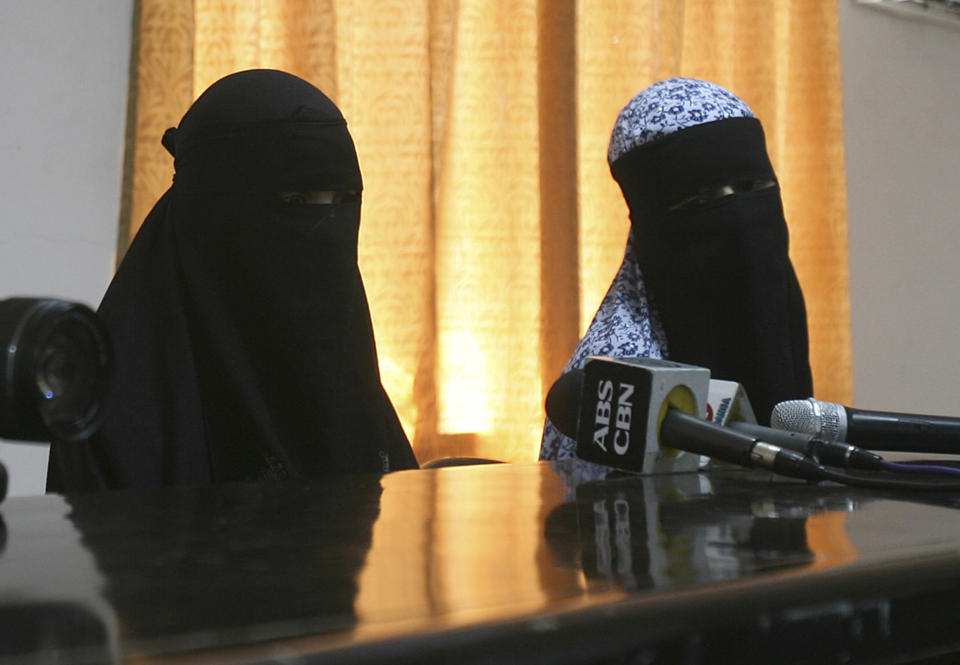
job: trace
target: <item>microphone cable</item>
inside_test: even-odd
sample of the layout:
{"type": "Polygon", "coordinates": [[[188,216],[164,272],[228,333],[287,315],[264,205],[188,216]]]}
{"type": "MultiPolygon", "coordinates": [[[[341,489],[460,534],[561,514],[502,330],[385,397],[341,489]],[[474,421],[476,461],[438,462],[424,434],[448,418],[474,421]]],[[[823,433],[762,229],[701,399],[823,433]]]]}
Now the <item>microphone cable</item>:
{"type": "Polygon", "coordinates": [[[820,476],[819,480],[826,480],[852,486],[871,489],[953,493],[960,492],[960,481],[914,481],[889,478],[881,478],[829,470],[821,466],[820,476]]]}
{"type": "Polygon", "coordinates": [[[881,468],[888,471],[897,473],[918,474],[934,475],[960,477],[960,468],[939,464],[934,464],[923,461],[893,462],[885,460],[881,463],[881,468]]]}

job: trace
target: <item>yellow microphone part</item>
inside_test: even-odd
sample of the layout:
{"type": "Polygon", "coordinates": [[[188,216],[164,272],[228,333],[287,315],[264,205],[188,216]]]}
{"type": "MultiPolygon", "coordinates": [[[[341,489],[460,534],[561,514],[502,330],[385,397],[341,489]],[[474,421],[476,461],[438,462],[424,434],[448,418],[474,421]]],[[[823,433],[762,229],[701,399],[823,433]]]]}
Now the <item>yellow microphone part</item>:
{"type": "Polygon", "coordinates": [[[662,445],[660,434],[663,422],[669,409],[673,408],[696,417],[702,417],[702,414],[697,413],[697,404],[696,399],[689,387],[682,385],[676,385],[667,395],[660,406],[657,423],[658,444],[662,453],[668,457],[675,457],[680,454],[680,450],[662,445]]]}

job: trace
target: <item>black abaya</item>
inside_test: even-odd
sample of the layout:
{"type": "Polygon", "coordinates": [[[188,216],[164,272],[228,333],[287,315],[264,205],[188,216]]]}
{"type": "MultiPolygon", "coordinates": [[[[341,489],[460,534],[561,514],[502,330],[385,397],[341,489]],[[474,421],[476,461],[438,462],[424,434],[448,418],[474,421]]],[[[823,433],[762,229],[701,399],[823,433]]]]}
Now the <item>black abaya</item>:
{"type": "Polygon", "coordinates": [[[114,342],[116,369],[107,398],[107,418],[100,432],[83,443],[53,442],[47,490],[60,492],[148,486],[191,485],[352,472],[378,472],[415,467],[416,461],[380,379],[372,327],[357,260],[361,178],[353,142],[337,107],[313,85],[281,71],[255,70],[230,75],[214,84],[194,103],[177,128],[164,135],[164,145],[175,155],[175,181],[147,217],[119,268],[98,310],[114,342]]]}

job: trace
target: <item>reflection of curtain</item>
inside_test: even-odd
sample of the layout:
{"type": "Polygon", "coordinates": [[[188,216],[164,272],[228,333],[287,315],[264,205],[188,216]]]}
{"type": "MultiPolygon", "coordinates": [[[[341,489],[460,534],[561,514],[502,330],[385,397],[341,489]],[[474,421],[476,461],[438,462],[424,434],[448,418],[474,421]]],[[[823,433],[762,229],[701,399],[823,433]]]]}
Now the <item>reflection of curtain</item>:
{"type": "MultiPolygon", "coordinates": [[[[373,529],[372,545],[359,580],[355,609],[362,631],[365,624],[402,626],[405,619],[419,624],[421,617],[433,613],[454,628],[458,623],[542,611],[555,598],[569,598],[583,591],[582,574],[576,566],[558,566],[543,527],[549,514],[557,507],[563,494],[560,477],[550,469],[518,465],[490,465],[468,469],[444,469],[422,474],[396,473],[383,478],[379,517],[373,529]]],[[[576,522],[571,533],[562,534],[561,544],[577,548],[576,522]]]]}
{"type": "Polygon", "coordinates": [[[814,555],[813,566],[818,568],[832,567],[857,560],[859,555],[858,550],[851,540],[846,530],[847,513],[838,511],[828,511],[823,513],[816,513],[807,518],[805,525],[805,533],[807,546],[814,555]]]}
{"type": "Polygon", "coordinates": [[[231,71],[255,67],[282,68],[314,82],[341,106],[356,141],[365,183],[360,260],[376,330],[383,379],[422,461],[443,454],[482,455],[511,460],[534,459],[538,449],[544,394],[588,323],[621,259],[628,223],[626,208],[605,164],[606,144],[618,111],[636,91],[672,74],[707,78],[733,90],[748,102],[766,126],[770,153],[782,182],[794,260],[808,303],[815,382],[819,398],[848,402],[851,395],[845,195],[836,1],[795,2],[762,0],[178,0],[140,0],[131,232],[168,184],[173,168],[158,139],[207,85],[231,71]]]}

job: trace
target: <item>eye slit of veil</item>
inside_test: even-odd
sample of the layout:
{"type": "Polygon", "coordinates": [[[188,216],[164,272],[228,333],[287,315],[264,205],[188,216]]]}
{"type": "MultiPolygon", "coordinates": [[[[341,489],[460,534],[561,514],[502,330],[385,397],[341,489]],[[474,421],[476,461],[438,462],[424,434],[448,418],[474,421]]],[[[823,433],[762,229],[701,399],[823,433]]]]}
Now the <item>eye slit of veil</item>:
{"type": "Polygon", "coordinates": [[[281,203],[285,205],[295,206],[308,205],[323,205],[336,204],[354,200],[359,197],[359,192],[355,190],[299,190],[295,191],[283,191],[278,193],[277,196],[281,203]]]}
{"type": "Polygon", "coordinates": [[[775,179],[744,180],[734,184],[708,188],[682,200],[668,208],[668,212],[698,207],[734,194],[758,191],[773,187],[777,184],[775,179]]]}

